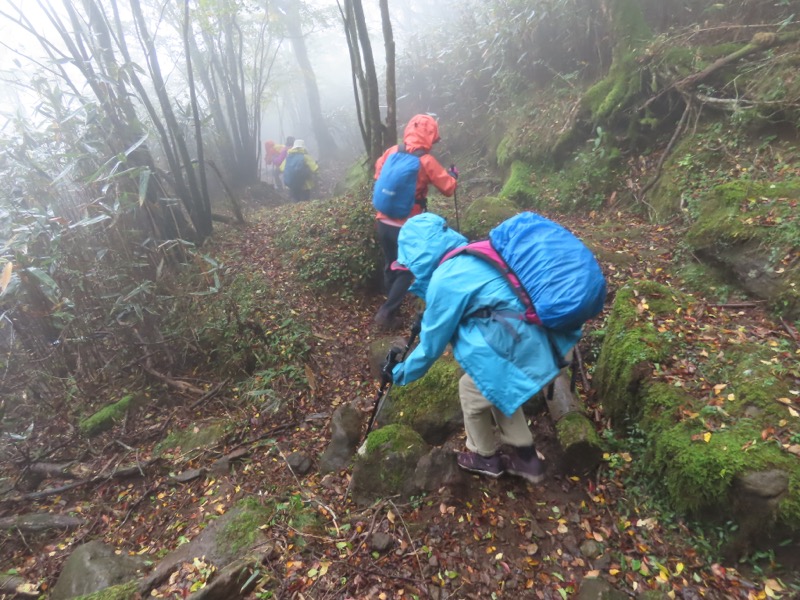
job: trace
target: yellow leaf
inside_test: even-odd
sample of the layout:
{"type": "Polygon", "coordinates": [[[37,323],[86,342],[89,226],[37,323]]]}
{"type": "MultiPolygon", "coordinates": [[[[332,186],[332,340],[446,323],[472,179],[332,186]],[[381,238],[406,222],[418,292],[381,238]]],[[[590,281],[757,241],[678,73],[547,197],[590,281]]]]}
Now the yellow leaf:
{"type": "Polygon", "coordinates": [[[715,385],[713,389],[714,389],[715,394],[718,394],[727,387],[727,384],[719,384],[715,385]]]}
{"type": "Polygon", "coordinates": [[[395,522],[396,517],[394,513],[390,510],[387,513],[387,518],[390,522],[390,523],[394,524],[395,522]]]}
{"type": "Polygon", "coordinates": [[[609,570],[609,574],[613,576],[615,576],[620,573],[619,569],[613,568],[609,570]]]}
{"type": "Polygon", "coordinates": [[[712,436],[711,432],[705,432],[703,435],[703,440],[707,443],[709,443],[712,436]]]}
{"type": "Polygon", "coordinates": [[[789,398],[783,397],[779,398],[778,397],[777,401],[783,404],[787,405],[791,405],[793,403],[792,402],[789,398]]]}
{"type": "Polygon", "coordinates": [[[10,282],[12,274],[13,266],[11,262],[7,262],[3,269],[2,273],[0,276],[0,294],[4,293],[10,282]]]}
{"type": "Polygon", "coordinates": [[[584,576],[586,578],[595,578],[599,577],[601,571],[597,570],[592,570],[587,572],[586,572],[584,576]]]}
{"type": "Polygon", "coordinates": [[[502,553],[497,553],[495,556],[495,560],[499,561],[503,559],[503,553],[501,552],[502,553]]]}
{"type": "Polygon", "coordinates": [[[676,563],[675,573],[676,577],[682,573],[684,569],[684,564],[681,562],[676,563]]]}
{"type": "Polygon", "coordinates": [[[592,534],[595,541],[599,542],[603,542],[603,538],[601,534],[597,532],[593,532],[593,534],[592,534]]]}
{"type": "Polygon", "coordinates": [[[791,407],[788,407],[788,410],[791,416],[796,418],[799,417],[800,417],[800,413],[798,413],[798,411],[791,407]]]}

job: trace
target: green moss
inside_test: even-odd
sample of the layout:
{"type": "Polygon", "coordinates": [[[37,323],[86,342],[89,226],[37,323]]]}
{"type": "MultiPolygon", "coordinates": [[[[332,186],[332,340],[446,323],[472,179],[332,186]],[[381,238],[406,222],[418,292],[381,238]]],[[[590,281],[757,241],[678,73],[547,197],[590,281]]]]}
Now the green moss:
{"type": "Polygon", "coordinates": [[[134,580],[129,582],[110,587],[88,595],[83,595],[75,598],[74,600],[132,600],[138,596],[138,583],[134,580]]]}
{"type": "Polygon", "coordinates": [[[420,447],[426,445],[424,441],[414,430],[407,426],[399,424],[391,424],[371,432],[367,438],[367,442],[366,453],[367,457],[375,453],[384,452],[388,451],[394,453],[404,456],[417,452],[420,447]]]}
{"type": "Polygon", "coordinates": [[[600,440],[591,422],[581,413],[568,413],[561,418],[556,424],[556,430],[558,434],[559,441],[565,446],[584,441],[600,446],[600,440]]]}
{"type": "Polygon", "coordinates": [[[236,511],[235,515],[219,533],[219,541],[224,544],[227,550],[232,555],[252,547],[258,539],[259,528],[272,520],[276,511],[274,503],[264,504],[259,499],[250,497],[239,501],[232,510],[236,511]]]}
{"type": "Polygon", "coordinates": [[[603,405],[617,427],[621,427],[630,419],[636,419],[640,415],[639,388],[652,372],[654,364],[662,362],[672,354],[674,344],[670,331],[659,332],[654,323],[656,317],[674,316],[679,308],[689,301],[673,290],[654,282],[644,281],[634,281],[621,288],[617,293],[606,327],[606,333],[597,366],[596,380],[603,405]],[[646,319],[639,317],[646,314],[646,319]]]}
{"type": "Polygon", "coordinates": [[[118,401],[112,404],[107,406],[80,422],[79,429],[83,434],[91,437],[112,428],[115,423],[120,421],[126,416],[134,397],[130,395],[126,395],[118,401]]]}
{"type": "Polygon", "coordinates": [[[462,233],[470,239],[476,239],[485,238],[493,227],[519,212],[519,208],[510,199],[488,196],[474,200],[465,212],[462,227],[462,233]]]}
{"type": "Polygon", "coordinates": [[[163,440],[154,447],[154,454],[160,454],[172,450],[179,449],[183,454],[201,448],[207,448],[216,445],[226,434],[227,427],[224,422],[207,424],[202,427],[193,424],[181,431],[173,431],[163,440]]]}
{"type": "Polygon", "coordinates": [[[595,378],[603,405],[616,425],[635,426],[642,435],[647,454],[641,470],[664,489],[673,507],[682,512],[697,513],[707,511],[725,518],[746,518],[734,513],[731,491],[736,479],[749,473],[778,469],[788,474],[790,493],[781,500],[776,518],[791,531],[800,530],[800,462],[772,440],[762,438],[762,431],[789,418],[785,407],[775,399],[791,396],[779,357],[781,349],[745,340],[720,324],[721,332],[708,329],[696,337],[691,330],[692,320],[681,320],[691,308],[691,298],[652,282],[633,282],[619,290],[608,320],[595,378]],[[684,370],[696,361],[702,364],[694,378],[686,378],[684,370]],[[670,375],[677,368],[685,375],[676,381],[670,375]]]}
{"type": "Polygon", "coordinates": [[[800,218],[795,204],[800,197],[800,180],[790,180],[774,182],[762,182],[740,179],[712,187],[702,199],[701,207],[695,222],[687,233],[687,241],[696,249],[706,247],[710,242],[732,244],[753,239],[767,243],[778,243],[795,247],[800,246],[800,218]]]}
{"type": "Polygon", "coordinates": [[[443,356],[434,363],[425,376],[408,385],[393,388],[391,401],[386,408],[386,417],[389,422],[401,423],[407,425],[413,429],[419,431],[418,423],[432,418],[441,418],[442,415],[460,407],[458,392],[458,381],[462,373],[461,369],[451,356],[443,356]]]}
{"type": "Polygon", "coordinates": [[[528,165],[520,161],[514,161],[511,167],[510,174],[498,196],[509,200],[521,206],[533,206],[536,201],[536,189],[531,185],[532,173],[532,168],[528,165]]]}

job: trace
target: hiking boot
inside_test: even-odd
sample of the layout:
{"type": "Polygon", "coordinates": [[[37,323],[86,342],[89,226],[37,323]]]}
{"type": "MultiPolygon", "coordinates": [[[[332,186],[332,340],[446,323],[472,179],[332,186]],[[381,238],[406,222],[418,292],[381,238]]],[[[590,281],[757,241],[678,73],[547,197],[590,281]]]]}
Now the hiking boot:
{"type": "Polygon", "coordinates": [[[538,456],[534,449],[531,458],[523,458],[520,454],[519,450],[515,449],[510,452],[502,455],[502,464],[504,469],[507,473],[521,477],[534,484],[539,483],[545,479],[545,467],[543,462],[538,456]]]}
{"type": "Polygon", "coordinates": [[[500,455],[496,454],[492,456],[486,457],[473,452],[461,452],[457,453],[457,462],[459,467],[467,471],[487,476],[491,478],[497,478],[504,473],[503,465],[500,455]]]}

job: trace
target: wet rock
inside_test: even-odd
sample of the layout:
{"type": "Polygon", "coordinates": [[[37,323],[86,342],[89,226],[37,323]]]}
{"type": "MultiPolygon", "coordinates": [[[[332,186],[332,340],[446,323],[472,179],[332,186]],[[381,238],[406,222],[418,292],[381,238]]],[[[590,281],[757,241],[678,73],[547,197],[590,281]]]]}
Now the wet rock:
{"type": "Polygon", "coordinates": [[[593,540],[585,540],[580,546],[580,552],[586,559],[593,560],[597,558],[602,554],[603,550],[601,546],[597,542],[593,540]]]}
{"type": "Polygon", "coordinates": [[[370,539],[370,547],[374,550],[382,553],[390,549],[394,545],[395,541],[391,535],[383,532],[375,532],[370,539]]]}
{"type": "Polygon", "coordinates": [[[116,554],[116,549],[99,541],[91,541],[76,548],[69,556],[50,595],[50,600],[64,600],[78,596],[87,595],[131,580],[137,577],[137,573],[144,568],[144,560],[138,557],[132,557],[126,554],[116,554]]]}
{"type": "Polygon", "coordinates": [[[351,405],[343,405],[334,412],[331,421],[331,441],[320,459],[319,469],[322,474],[338,471],[346,467],[354,455],[360,439],[362,422],[361,413],[351,405]]]}
{"type": "Polygon", "coordinates": [[[311,459],[308,456],[301,452],[292,452],[287,458],[287,463],[294,473],[298,475],[305,475],[311,469],[312,463],[311,459]]]}
{"type": "Polygon", "coordinates": [[[414,482],[419,489],[425,491],[435,491],[442,487],[447,487],[459,491],[464,489],[469,479],[457,465],[455,453],[439,448],[433,448],[428,454],[422,457],[417,465],[414,475],[414,482]]]}
{"type": "Polygon", "coordinates": [[[583,580],[576,596],[576,600],[628,600],[628,595],[616,589],[609,583],[603,579],[595,578],[588,578],[583,580]]]}

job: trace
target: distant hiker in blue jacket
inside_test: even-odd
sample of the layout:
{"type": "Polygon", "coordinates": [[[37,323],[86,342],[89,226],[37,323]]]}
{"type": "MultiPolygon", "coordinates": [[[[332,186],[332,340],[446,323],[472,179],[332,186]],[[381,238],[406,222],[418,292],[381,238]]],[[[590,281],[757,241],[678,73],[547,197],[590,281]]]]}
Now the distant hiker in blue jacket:
{"type": "Polygon", "coordinates": [[[553,345],[563,357],[580,340],[580,329],[567,334],[551,332],[552,347],[545,329],[513,317],[524,312],[523,305],[499,271],[476,256],[460,254],[441,262],[447,252],[467,243],[466,238],[448,227],[443,218],[430,212],[410,218],[401,228],[398,241],[398,265],[410,270],[415,280],[409,291],[424,299],[426,305],[422,320],[418,346],[391,371],[394,384],[404,385],[421,378],[441,355],[448,344],[452,344],[454,356],[465,372],[459,383],[460,400],[465,423],[467,452],[458,453],[457,461],[462,469],[495,478],[505,473],[516,475],[536,484],[545,478],[545,466],[537,455],[532,434],[521,406],[558,375],[559,367],[553,353],[553,345]],[[508,452],[498,449],[498,442],[511,448],[508,452]]]}
{"type": "Polygon", "coordinates": [[[283,174],[284,183],[289,190],[291,199],[295,202],[310,200],[312,191],[315,185],[315,174],[319,168],[316,162],[307,151],[304,140],[297,139],[288,151],[284,160],[280,166],[280,170],[283,174]]]}

